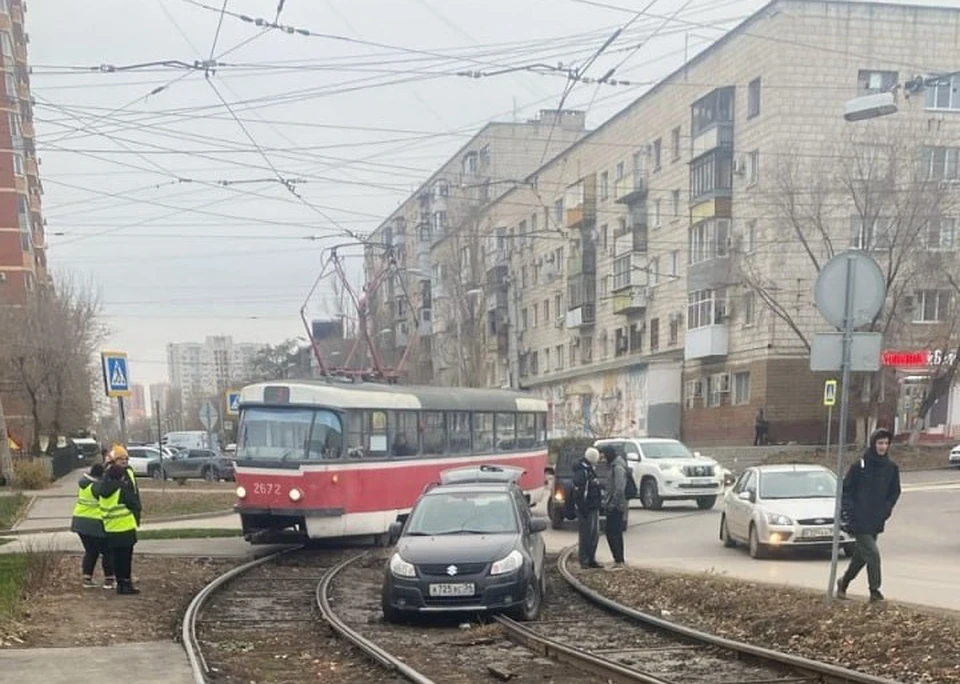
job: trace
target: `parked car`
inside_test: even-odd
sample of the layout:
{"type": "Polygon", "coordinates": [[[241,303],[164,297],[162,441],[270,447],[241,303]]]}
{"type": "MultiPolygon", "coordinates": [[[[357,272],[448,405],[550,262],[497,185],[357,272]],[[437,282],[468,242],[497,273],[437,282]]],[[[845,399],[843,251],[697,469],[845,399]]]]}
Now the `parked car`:
{"type": "Polygon", "coordinates": [[[184,451],[177,451],[164,460],[164,470],[167,478],[176,480],[180,484],[185,484],[187,479],[198,478],[213,482],[224,480],[234,480],[234,468],[233,461],[223,454],[219,452],[202,449],[191,449],[184,451]]]}
{"type": "Polygon", "coordinates": [[[385,569],[382,593],[382,611],[386,621],[397,621],[406,614],[421,612],[462,612],[505,611],[522,620],[538,619],[546,586],[545,569],[545,543],[541,534],[549,525],[547,518],[533,517],[528,503],[517,481],[524,471],[518,467],[483,465],[442,471],[440,483],[427,489],[414,506],[405,523],[394,523],[390,530],[391,539],[397,539],[396,548],[385,569]]]}
{"type": "Polygon", "coordinates": [[[101,448],[99,443],[95,439],[89,438],[72,438],[73,443],[77,446],[80,452],[79,457],[85,464],[92,464],[100,460],[100,452],[101,448]]]}
{"type": "Polygon", "coordinates": [[[163,464],[162,452],[154,447],[146,446],[129,446],[127,450],[129,457],[129,464],[133,469],[136,476],[146,476],[158,480],[163,476],[163,464]]]}
{"type": "Polygon", "coordinates": [[[644,508],[655,510],[661,509],[665,501],[694,500],[700,509],[707,510],[714,506],[724,487],[724,478],[721,467],[716,461],[691,452],[683,443],[675,439],[657,438],[613,438],[598,440],[594,446],[612,446],[625,457],[638,487],[640,500],[644,508]]]}
{"type": "Polygon", "coordinates": [[[570,450],[566,450],[559,453],[555,464],[551,491],[547,503],[547,513],[553,529],[561,529],[565,520],[576,520],[577,514],[573,499],[573,476],[574,468],[581,455],[570,450]]]}
{"type": "MultiPolygon", "coordinates": [[[[741,543],[748,546],[751,558],[767,557],[773,549],[800,548],[828,548],[832,543],[837,476],[831,471],[820,465],[764,465],[747,468],[723,500],[719,534],[724,546],[732,548],[741,543]]],[[[845,555],[852,556],[856,544],[848,534],[841,532],[840,543],[845,555]]]]}
{"type": "Polygon", "coordinates": [[[948,458],[948,462],[950,466],[956,467],[960,467],[960,445],[957,445],[951,450],[948,458]]]}

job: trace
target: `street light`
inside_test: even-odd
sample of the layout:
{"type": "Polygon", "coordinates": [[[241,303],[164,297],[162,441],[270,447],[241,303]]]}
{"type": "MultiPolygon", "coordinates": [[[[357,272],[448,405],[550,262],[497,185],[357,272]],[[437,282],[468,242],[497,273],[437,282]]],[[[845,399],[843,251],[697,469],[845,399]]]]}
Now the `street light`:
{"type": "Polygon", "coordinates": [[[898,109],[894,92],[884,92],[859,97],[848,101],[845,106],[844,119],[848,121],[853,122],[877,118],[897,113],[898,109]]]}

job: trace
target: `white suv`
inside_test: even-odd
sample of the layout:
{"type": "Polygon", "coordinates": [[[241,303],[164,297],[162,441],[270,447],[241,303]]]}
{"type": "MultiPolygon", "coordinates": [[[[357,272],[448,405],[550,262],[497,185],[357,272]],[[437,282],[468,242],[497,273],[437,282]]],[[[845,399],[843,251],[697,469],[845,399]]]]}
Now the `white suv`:
{"type": "Polygon", "coordinates": [[[695,500],[699,508],[704,510],[712,508],[724,488],[724,472],[716,461],[691,452],[684,444],[674,439],[652,438],[610,438],[596,441],[594,447],[613,446],[619,454],[624,455],[638,487],[640,500],[645,509],[660,510],[665,501],[695,500]]]}

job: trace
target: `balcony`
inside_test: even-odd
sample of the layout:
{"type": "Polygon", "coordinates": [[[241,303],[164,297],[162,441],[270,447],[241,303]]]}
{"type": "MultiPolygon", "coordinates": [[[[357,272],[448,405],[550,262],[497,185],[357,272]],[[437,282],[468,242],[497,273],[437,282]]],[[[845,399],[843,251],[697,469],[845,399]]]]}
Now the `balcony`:
{"type": "Polygon", "coordinates": [[[640,285],[631,285],[629,288],[616,294],[613,299],[613,310],[614,314],[634,314],[642,312],[647,308],[648,296],[648,291],[646,286],[640,285]]]}
{"type": "Polygon", "coordinates": [[[568,188],[564,202],[566,208],[566,226],[570,228],[578,228],[586,222],[593,222],[596,217],[596,175],[591,175],[581,179],[578,183],[568,188]]]}
{"type": "Polygon", "coordinates": [[[23,27],[24,21],[23,12],[21,6],[17,5],[12,5],[10,11],[10,17],[13,22],[19,24],[23,27]]]}
{"type": "Polygon", "coordinates": [[[18,63],[26,65],[27,61],[27,53],[25,44],[14,40],[14,53],[15,59],[18,63]]]}
{"type": "Polygon", "coordinates": [[[721,147],[707,153],[691,162],[689,171],[690,175],[690,205],[696,205],[707,199],[718,197],[732,197],[733,173],[733,149],[721,147]]]}
{"type": "Polygon", "coordinates": [[[733,122],[722,122],[714,125],[708,128],[699,135],[694,138],[692,142],[692,158],[695,158],[715,149],[721,147],[733,149],[734,143],[734,126],[733,122]]]}
{"type": "Polygon", "coordinates": [[[685,336],[685,345],[684,354],[685,360],[691,360],[715,357],[723,357],[728,354],[729,336],[729,326],[725,323],[720,323],[687,330],[685,336]]]}
{"type": "Polygon", "coordinates": [[[643,253],[628,252],[615,257],[613,264],[613,275],[612,292],[618,292],[639,285],[646,284],[646,257],[643,253]]]}
{"type": "Polygon", "coordinates": [[[569,256],[567,262],[567,272],[568,280],[585,274],[592,275],[596,275],[596,246],[590,241],[586,241],[579,250],[569,256]]]}
{"type": "Polygon", "coordinates": [[[640,169],[635,169],[622,178],[614,182],[614,194],[615,202],[621,204],[632,204],[646,198],[649,188],[648,176],[644,170],[640,169]]]}
{"type": "Polygon", "coordinates": [[[568,328],[575,328],[591,326],[596,322],[596,273],[575,275],[568,278],[567,291],[568,310],[566,314],[565,322],[568,328]]]}
{"type": "Polygon", "coordinates": [[[565,324],[568,329],[572,329],[590,327],[594,325],[596,321],[596,316],[595,305],[583,305],[566,311],[565,324]]]}

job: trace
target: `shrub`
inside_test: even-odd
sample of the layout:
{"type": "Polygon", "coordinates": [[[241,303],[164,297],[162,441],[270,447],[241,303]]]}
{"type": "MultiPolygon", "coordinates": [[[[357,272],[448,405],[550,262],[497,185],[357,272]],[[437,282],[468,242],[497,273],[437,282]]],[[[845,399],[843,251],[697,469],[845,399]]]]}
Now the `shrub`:
{"type": "Polygon", "coordinates": [[[44,461],[37,459],[32,460],[19,460],[14,463],[14,470],[17,486],[22,489],[32,490],[45,488],[51,481],[51,477],[47,465],[44,461]]]}

